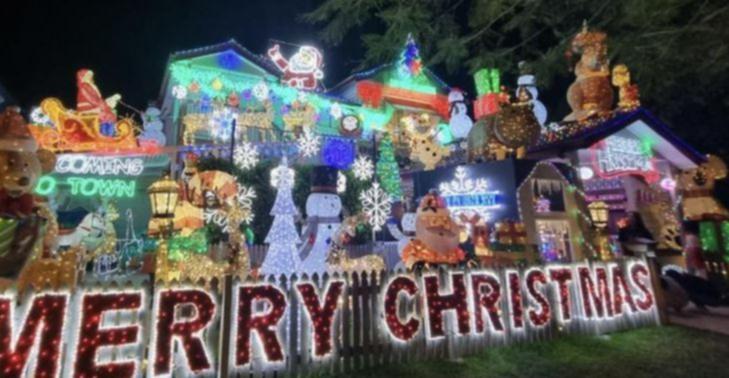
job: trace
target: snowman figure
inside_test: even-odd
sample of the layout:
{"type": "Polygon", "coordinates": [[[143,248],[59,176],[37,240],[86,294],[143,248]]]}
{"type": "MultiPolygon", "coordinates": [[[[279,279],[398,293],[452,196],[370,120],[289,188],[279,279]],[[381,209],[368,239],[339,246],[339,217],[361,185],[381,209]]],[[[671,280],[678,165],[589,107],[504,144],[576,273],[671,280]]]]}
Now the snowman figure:
{"type": "Polygon", "coordinates": [[[161,113],[160,109],[150,105],[145,111],[143,119],[143,131],[139,136],[138,140],[145,142],[153,143],[159,146],[164,146],[166,143],[166,137],[162,130],[164,125],[160,117],[161,113]]]}
{"type": "Polygon", "coordinates": [[[340,216],[342,208],[342,203],[340,198],[336,193],[337,170],[327,166],[319,166],[314,169],[312,179],[313,183],[311,194],[307,197],[306,208],[306,229],[302,238],[304,242],[300,254],[303,260],[300,266],[301,273],[312,274],[316,273],[320,275],[327,271],[326,259],[335,235],[341,224],[340,216]]]}
{"type": "Polygon", "coordinates": [[[416,230],[416,212],[406,212],[403,216],[400,222],[401,223],[403,238],[398,240],[398,251],[401,256],[402,254],[408,244],[414,239],[416,230]]]}
{"type": "Polygon", "coordinates": [[[470,131],[473,126],[473,122],[468,115],[468,111],[463,92],[459,89],[455,88],[450,91],[448,96],[448,100],[450,107],[450,119],[449,123],[451,134],[455,140],[466,139],[470,131]]]}
{"type": "Polygon", "coordinates": [[[547,112],[546,108],[542,102],[538,100],[538,90],[536,86],[536,79],[534,75],[529,73],[527,65],[523,62],[520,62],[519,67],[522,73],[518,78],[517,83],[518,86],[515,93],[518,98],[520,88],[525,88],[531,96],[532,111],[537,120],[542,128],[545,124],[547,119],[547,112]]]}

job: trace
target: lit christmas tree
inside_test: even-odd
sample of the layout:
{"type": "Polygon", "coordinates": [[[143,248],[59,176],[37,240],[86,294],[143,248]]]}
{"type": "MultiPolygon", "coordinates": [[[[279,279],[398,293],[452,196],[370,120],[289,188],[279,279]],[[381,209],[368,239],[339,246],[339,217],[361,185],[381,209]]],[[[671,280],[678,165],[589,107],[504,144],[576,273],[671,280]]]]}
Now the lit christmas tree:
{"type": "Polygon", "coordinates": [[[262,275],[278,275],[282,274],[289,275],[297,271],[299,264],[296,245],[300,243],[300,239],[294,223],[294,216],[298,214],[292,198],[292,191],[294,184],[294,171],[287,166],[287,161],[285,156],[280,165],[271,171],[271,185],[277,189],[277,194],[274,204],[270,213],[274,218],[272,225],[265,239],[269,246],[266,256],[260,270],[262,275]]]}
{"type": "Polygon", "coordinates": [[[405,76],[418,76],[421,72],[422,66],[422,62],[420,57],[418,48],[411,34],[408,34],[406,44],[400,58],[400,72],[405,76]]]}
{"type": "Polygon", "coordinates": [[[381,184],[384,189],[390,196],[393,201],[400,201],[402,198],[402,190],[400,184],[400,177],[399,168],[395,157],[393,144],[389,134],[385,134],[378,147],[379,153],[379,157],[376,165],[377,175],[381,184]]]}

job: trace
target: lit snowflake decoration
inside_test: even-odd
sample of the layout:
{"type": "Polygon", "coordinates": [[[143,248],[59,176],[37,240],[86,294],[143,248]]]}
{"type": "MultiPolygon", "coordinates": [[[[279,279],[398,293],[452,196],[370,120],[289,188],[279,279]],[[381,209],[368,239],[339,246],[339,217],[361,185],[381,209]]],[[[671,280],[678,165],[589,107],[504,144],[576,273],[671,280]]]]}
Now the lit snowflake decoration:
{"type": "Polygon", "coordinates": [[[307,157],[311,157],[317,154],[320,148],[321,138],[313,133],[307,128],[304,128],[303,133],[299,136],[298,140],[298,144],[299,150],[302,156],[307,157]]]}
{"type": "Polygon", "coordinates": [[[359,156],[355,161],[352,166],[352,170],[354,175],[357,179],[361,181],[365,181],[369,180],[373,177],[374,173],[374,165],[372,161],[366,156],[359,156]]]}
{"type": "Polygon", "coordinates": [[[339,103],[333,103],[330,107],[329,113],[331,117],[335,119],[339,119],[343,116],[343,112],[341,107],[339,103]]]}
{"type": "Polygon", "coordinates": [[[172,89],[172,94],[177,100],[181,100],[186,98],[188,93],[187,88],[181,85],[175,85],[172,89]]]}
{"type": "Polygon", "coordinates": [[[288,167],[287,158],[284,156],[279,166],[271,170],[270,185],[279,190],[291,188],[294,184],[295,172],[294,170],[288,167]]]}
{"type": "Polygon", "coordinates": [[[242,212],[243,216],[241,220],[244,224],[249,224],[253,221],[254,215],[252,210],[252,206],[253,200],[257,197],[255,191],[252,187],[244,186],[240,186],[237,196],[237,200],[239,205],[244,211],[242,212]]]}
{"type": "Polygon", "coordinates": [[[225,107],[221,109],[215,109],[212,113],[209,122],[210,132],[215,141],[226,142],[230,140],[233,129],[233,121],[237,118],[237,114],[228,107],[225,107]]]}
{"type": "Polygon", "coordinates": [[[380,231],[385,223],[390,212],[391,202],[390,197],[380,186],[378,182],[374,182],[373,186],[360,194],[360,200],[363,206],[363,211],[367,219],[368,223],[372,226],[374,231],[380,231]]]}
{"type": "Polygon", "coordinates": [[[52,121],[51,120],[45,112],[39,107],[35,107],[30,114],[30,118],[33,124],[38,125],[52,125],[52,121]]]}
{"type": "Polygon", "coordinates": [[[439,191],[441,195],[449,195],[470,194],[488,191],[487,190],[488,187],[486,179],[481,178],[474,180],[467,177],[467,173],[464,167],[458,166],[454,175],[455,178],[449,182],[441,183],[439,187],[439,191]]]}
{"type": "Polygon", "coordinates": [[[252,168],[258,163],[259,159],[259,153],[256,146],[248,142],[244,142],[237,146],[234,151],[234,161],[237,166],[242,169],[245,170],[252,168]]]}
{"type": "Polygon", "coordinates": [[[260,101],[263,101],[269,98],[269,88],[265,82],[262,81],[258,83],[252,88],[252,92],[255,98],[260,101]]]}
{"type": "Polygon", "coordinates": [[[337,193],[343,193],[346,191],[347,187],[347,178],[341,171],[337,171],[337,193]]]}

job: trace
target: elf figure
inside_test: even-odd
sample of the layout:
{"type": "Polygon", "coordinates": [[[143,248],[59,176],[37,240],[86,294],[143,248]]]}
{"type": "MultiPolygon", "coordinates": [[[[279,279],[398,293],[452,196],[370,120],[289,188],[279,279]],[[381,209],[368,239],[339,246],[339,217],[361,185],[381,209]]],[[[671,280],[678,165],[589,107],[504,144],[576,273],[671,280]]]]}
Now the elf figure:
{"type": "Polygon", "coordinates": [[[280,46],[277,44],[268,50],[268,55],[278,69],[282,71],[284,75],[282,81],[292,87],[300,89],[312,90],[317,88],[318,80],[323,79],[323,71],[321,70],[323,63],[322,55],[318,50],[310,46],[301,46],[297,52],[287,60],[280,52],[280,46]]]}

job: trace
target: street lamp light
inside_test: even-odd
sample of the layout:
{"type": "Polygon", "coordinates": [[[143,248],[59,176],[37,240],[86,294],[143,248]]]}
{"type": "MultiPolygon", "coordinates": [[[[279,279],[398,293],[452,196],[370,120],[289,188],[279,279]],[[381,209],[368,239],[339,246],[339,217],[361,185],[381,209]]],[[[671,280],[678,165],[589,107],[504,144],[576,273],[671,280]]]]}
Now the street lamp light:
{"type": "Polygon", "coordinates": [[[606,232],[606,228],[608,224],[609,208],[605,202],[601,201],[591,202],[588,208],[593,225],[596,229],[596,233],[595,237],[600,259],[609,260],[612,256],[610,250],[609,241],[606,232]]]}
{"type": "Polygon", "coordinates": [[[148,189],[153,218],[158,219],[162,226],[161,233],[167,232],[172,225],[172,220],[178,200],[178,184],[166,174],[163,178],[153,183],[148,189]]]}
{"type": "Polygon", "coordinates": [[[601,201],[597,201],[591,203],[588,207],[590,214],[590,216],[594,226],[600,229],[604,229],[608,224],[609,208],[605,202],[601,201]]]}

